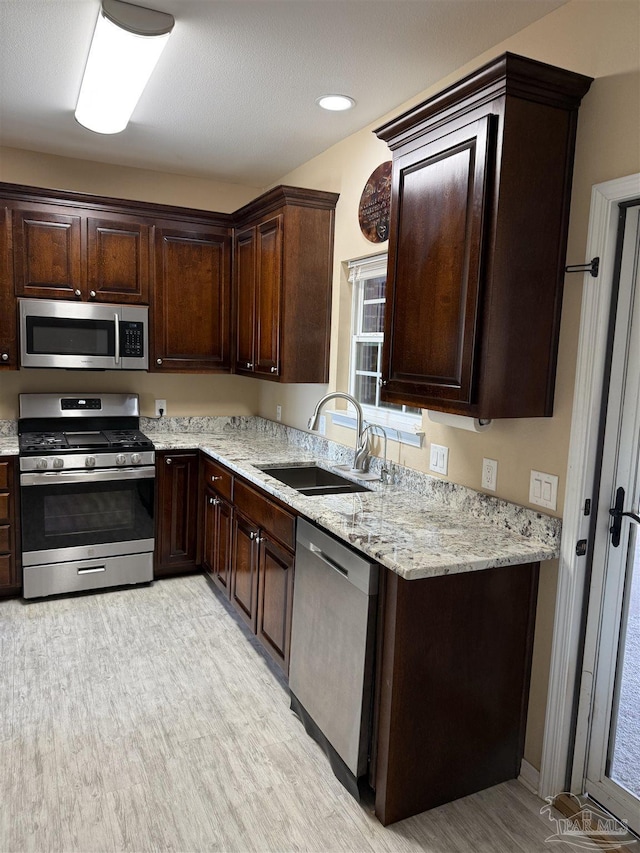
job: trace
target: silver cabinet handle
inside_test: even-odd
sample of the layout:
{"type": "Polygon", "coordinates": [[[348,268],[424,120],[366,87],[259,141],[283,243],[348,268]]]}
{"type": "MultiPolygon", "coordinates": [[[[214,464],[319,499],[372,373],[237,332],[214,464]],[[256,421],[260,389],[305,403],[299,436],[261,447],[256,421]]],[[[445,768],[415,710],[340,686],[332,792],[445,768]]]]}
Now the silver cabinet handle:
{"type": "Polygon", "coordinates": [[[162,358],[157,358],[156,360],[156,364],[161,365],[162,365],[163,361],[162,358]]]}
{"type": "Polygon", "coordinates": [[[74,295],[77,297],[79,297],[81,296],[81,292],[79,289],[75,289],[74,291],[74,295]]]}
{"type": "Polygon", "coordinates": [[[257,543],[261,542],[262,541],[262,537],[260,537],[256,531],[251,531],[249,535],[249,538],[253,541],[257,543]]]}
{"type": "Polygon", "coordinates": [[[222,476],[220,475],[211,475],[211,481],[214,482],[220,480],[222,480],[222,476]]]}
{"type": "Polygon", "coordinates": [[[254,364],[250,362],[247,362],[246,364],[246,368],[248,369],[252,369],[254,366],[254,364]]]}
{"type": "Polygon", "coordinates": [[[172,464],[172,460],[171,458],[167,458],[166,457],[165,462],[167,465],[171,465],[172,464]]]}
{"type": "Polygon", "coordinates": [[[96,292],[95,290],[91,290],[89,294],[90,298],[92,298],[92,299],[96,297],[96,292]]]}
{"type": "Polygon", "coordinates": [[[382,387],[386,386],[388,383],[386,379],[384,379],[380,378],[378,381],[379,386],[382,387]]]}
{"type": "Polygon", "coordinates": [[[278,372],[278,368],[276,366],[272,366],[270,369],[270,371],[273,375],[274,374],[278,372]]]}
{"type": "Polygon", "coordinates": [[[2,361],[6,362],[7,361],[9,360],[9,356],[8,353],[2,353],[1,357],[2,361]]]}

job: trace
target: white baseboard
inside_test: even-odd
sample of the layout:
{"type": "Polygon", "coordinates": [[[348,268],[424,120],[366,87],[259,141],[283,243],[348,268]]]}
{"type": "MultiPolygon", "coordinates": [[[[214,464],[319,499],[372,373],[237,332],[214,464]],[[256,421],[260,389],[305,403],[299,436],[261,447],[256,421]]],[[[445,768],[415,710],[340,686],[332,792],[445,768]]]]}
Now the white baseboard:
{"type": "Polygon", "coordinates": [[[538,796],[540,772],[527,761],[524,758],[521,763],[520,774],[518,777],[518,781],[526,787],[530,791],[538,796]]]}

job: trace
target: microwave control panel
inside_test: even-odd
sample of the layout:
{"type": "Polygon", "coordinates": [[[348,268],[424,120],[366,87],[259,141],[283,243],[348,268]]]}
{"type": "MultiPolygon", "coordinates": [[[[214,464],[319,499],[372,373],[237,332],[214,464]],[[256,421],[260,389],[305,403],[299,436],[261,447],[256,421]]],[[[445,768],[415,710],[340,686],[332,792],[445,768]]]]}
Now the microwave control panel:
{"type": "Polygon", "coordinates": [[[144,357],[144,338],[143,334],[145,325],[141,322],[124,321],[120,323],[120,357],[144,357]]]}

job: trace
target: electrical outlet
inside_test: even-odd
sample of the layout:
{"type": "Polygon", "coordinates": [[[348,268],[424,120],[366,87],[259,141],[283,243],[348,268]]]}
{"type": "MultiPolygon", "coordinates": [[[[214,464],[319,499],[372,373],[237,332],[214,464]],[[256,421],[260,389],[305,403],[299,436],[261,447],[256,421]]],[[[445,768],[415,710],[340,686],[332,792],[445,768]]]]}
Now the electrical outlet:
{"type": "Polygon", "coordinates": [[[498,464],[497,460],[483,458],[482,469],[482,488],[493,491],[496,491],[497,481],[497,474],[498,464]]]}
{"type": "Polygon", "coordinates": [[[326,416],[324,415],[320,415],[319,419],[318,430],[319,434],[324,435],[326,434],[326,416]]]}
{"type": "Polygon", "coordinates": [[[557,510],[557,500],[558,476],[532,470],[530,471],[530,485],[529,502],[553,510],[557,510]]]}
{"type": "Polygon", "coordinates": [[[155,417],[161,417],[167,415],[167,405],[166,400],[159,399],[161,400],[155,399],[155,417]]]}
{"type": "Polygon", "coordinates": [[[276,419],[279,423],[282,419],[282,406],[277,404],[276,409],[276,419]]]}
{"type": "Polygon", "coordinates": [[[448,471],[448,461],[449,449],[448,447],[435,444],[431,444],[430,453],[430,470],[436,473],[447,475],[448,471]]]}

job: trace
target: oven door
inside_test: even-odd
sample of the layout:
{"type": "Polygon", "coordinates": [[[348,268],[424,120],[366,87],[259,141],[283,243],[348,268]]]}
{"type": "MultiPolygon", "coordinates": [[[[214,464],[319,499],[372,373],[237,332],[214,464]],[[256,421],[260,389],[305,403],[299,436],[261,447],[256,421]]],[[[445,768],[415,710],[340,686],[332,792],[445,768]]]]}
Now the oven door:
{"type": "Polygon", "coordinates": [[[23,560],[24,567],[66,561],[99,558],[152,552],[154,544],[154,489],[155,467],[146,467],[94,471],[25,473],[20,476],[23,560]]]}

